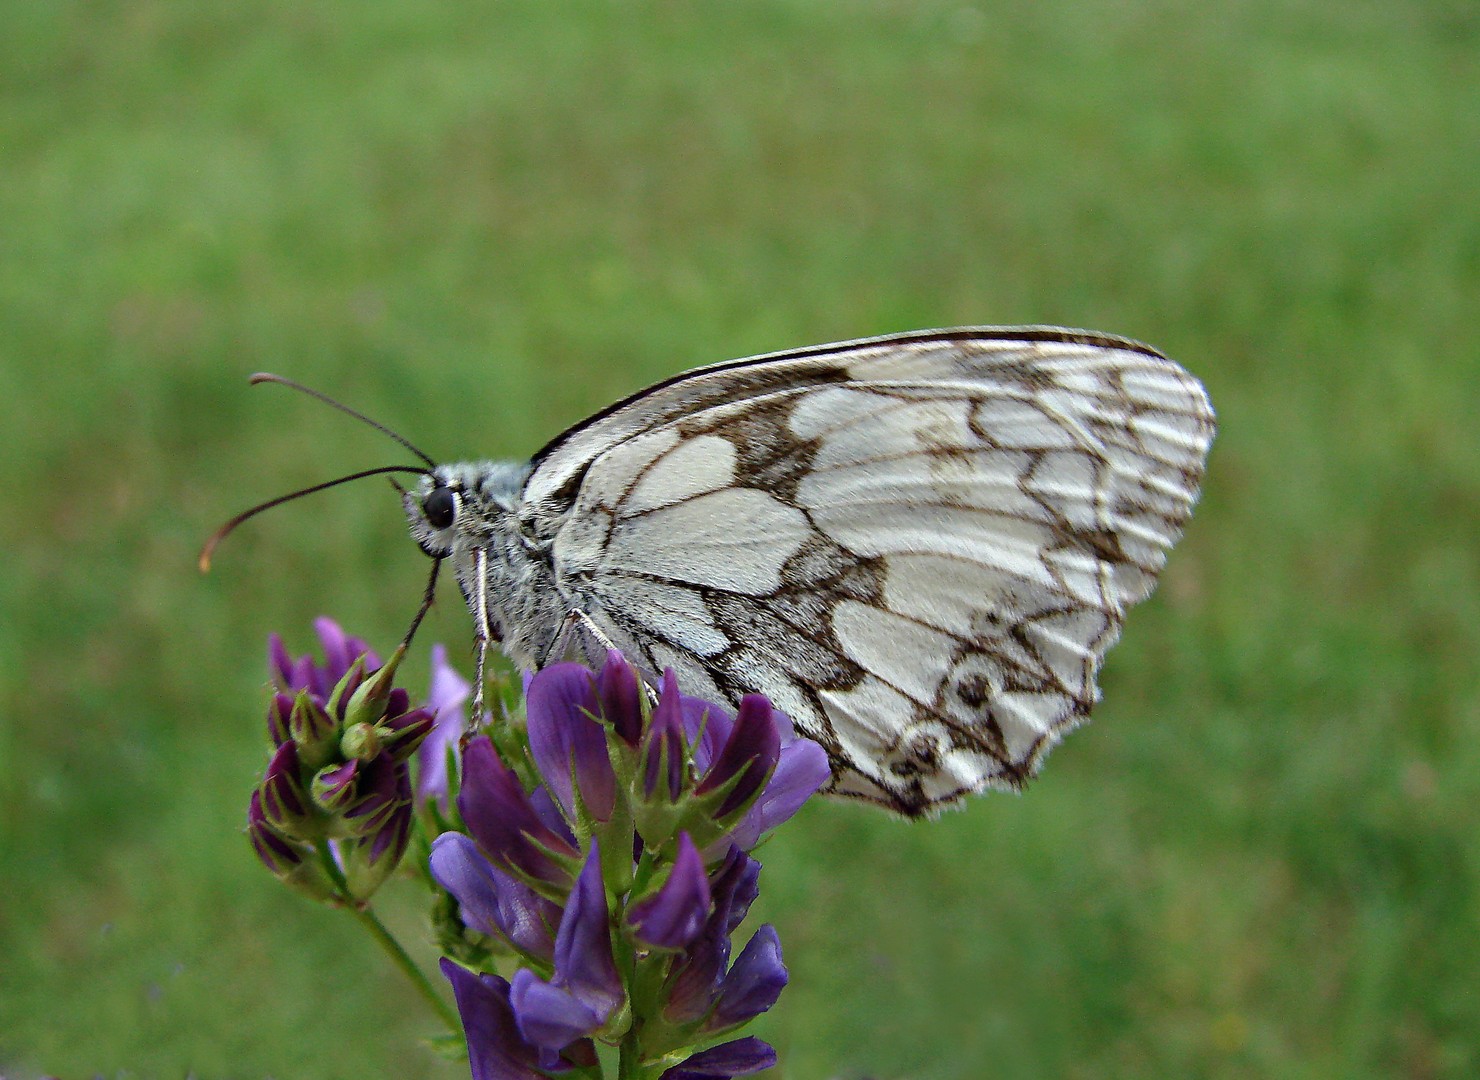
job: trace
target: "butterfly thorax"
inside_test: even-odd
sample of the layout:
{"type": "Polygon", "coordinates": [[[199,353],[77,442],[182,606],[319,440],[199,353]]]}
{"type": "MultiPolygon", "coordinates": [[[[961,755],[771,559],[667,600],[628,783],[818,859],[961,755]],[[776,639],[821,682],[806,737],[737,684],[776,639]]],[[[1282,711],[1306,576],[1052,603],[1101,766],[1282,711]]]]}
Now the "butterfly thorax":
{"type": "Polygon", "coordinates": [[[402,497],[412,536],[429,556],[449,559],[463,595],[476,620],[480,612],[480,588],[491,637],[502,642],[503,650],[521,667],[532,670],[545,661],[569,608],[557,591],[547,542],[522,526],[518,511],[523,486],[531,468],[527,463],[481,461],[438,466],[412,491],[402,497]]]}

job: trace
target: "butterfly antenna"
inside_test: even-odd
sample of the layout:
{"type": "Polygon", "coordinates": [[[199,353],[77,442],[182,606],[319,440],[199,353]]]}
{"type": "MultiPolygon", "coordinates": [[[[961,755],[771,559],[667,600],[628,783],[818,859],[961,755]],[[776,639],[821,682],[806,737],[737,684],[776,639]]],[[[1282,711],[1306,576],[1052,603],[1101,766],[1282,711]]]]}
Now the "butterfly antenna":
{"type": "Polygon", "coordinates": [[[364,423],[389,437],[419,458],[430,468],[434,468],[436,464],[434,460],[404,437],[383,424],[321,392],[285,377],[270,373],[256,373],[249,377],[249,384],[276,383],[305,394],[364,423]]]}
{"type": "Polygon", "coordinates": [[[402,647],[409,647],[413,638],[424,618],[434,603],[439,570],[443,559],[439,557],[434,557],[429,577],[420,606],[413,620],[402,641],[402,647]]]}
{"type": "Polygon", "coordinates": [[[223,524],[206,542],[199,555],[199,566],[202,572],[209,571],[211,558],[217,546],[242,523],[263,512],[287,502],[336,486],[367,477],[392,473],[413,473],[426,476],[429,470],[420,467],[406,466],[387,466],[360,471],[307,487],[275,498],[255,506],[235,516],[223,524]]]}

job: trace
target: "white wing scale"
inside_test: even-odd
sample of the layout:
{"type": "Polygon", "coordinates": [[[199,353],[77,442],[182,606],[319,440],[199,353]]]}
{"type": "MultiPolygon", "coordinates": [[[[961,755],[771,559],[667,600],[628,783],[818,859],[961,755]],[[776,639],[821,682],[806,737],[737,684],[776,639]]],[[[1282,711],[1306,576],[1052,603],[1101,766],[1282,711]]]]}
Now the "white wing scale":
{"type": "Polygon", "coordinates": [[[536,457],[519,509],[534,530],[548,532],[557,586],[608,638],[653,675],[671,665],[692,692],[734,701],[747,692],[765,693],[831,755],[833,790],[918,815],[988,786],[1016,787],[1034,773],[1045,752],[1087,713],[1098,696],[1095,674],[1130,605],[1146,597],[1195,502],[1215,422],[1202,385],[1171,361],[1137,343],[1051,328],[986,328],[873,339],[703,368],[633,397],[563,435],[536,457]]]}

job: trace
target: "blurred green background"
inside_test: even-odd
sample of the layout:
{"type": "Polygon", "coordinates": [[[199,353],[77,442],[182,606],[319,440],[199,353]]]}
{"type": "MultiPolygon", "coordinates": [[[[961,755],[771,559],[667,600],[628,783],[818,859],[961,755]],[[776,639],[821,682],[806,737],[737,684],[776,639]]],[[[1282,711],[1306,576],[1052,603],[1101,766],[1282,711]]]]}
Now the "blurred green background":
{"type": "MultiPolygon", "coordinates": [[[[132,2],[0,2],[0,406],[4,437],[0,636],[0,1071],[9,1076],[458,1077],[417,1043],[435,1024],[349,920],[290,895],[258,867],[240,833],[247,793],[263,763],[263,639],[276,628],[301,652],[321,611],[389,646],[415,608],[425,569],[388,487],[372,481],[267,515],[231,539],[205,579],[192,564],[201,539],[229,513],[293,487],[407,456],[373,434],[285,390],[246,388],[248,372],[279,370],[372,412],[440,457],[519,456],[616,397],[696,363],[827,340],[948,324],[1054,322],[1128,334],[1157,344],[1206,379],[1222,421],[1203,503],[1154,600],[1136,611],[1105,672],[1106,702],[1023,797],[993,796],[913,827],[856,806],[814,805],[768,846],[761,913],[780,927],[793,983],[764,1025],[788,1078],[1469,1077],[1480,1073],[1480,363],[1480,11],[1471,0],[1021,3],[859,2],[132,2]]],[[[470,624],[450,588],[422,636],[466,650],[470,624]]],[[[415,939],[421,912],[393,898],[387,917],[415,939]]]]}

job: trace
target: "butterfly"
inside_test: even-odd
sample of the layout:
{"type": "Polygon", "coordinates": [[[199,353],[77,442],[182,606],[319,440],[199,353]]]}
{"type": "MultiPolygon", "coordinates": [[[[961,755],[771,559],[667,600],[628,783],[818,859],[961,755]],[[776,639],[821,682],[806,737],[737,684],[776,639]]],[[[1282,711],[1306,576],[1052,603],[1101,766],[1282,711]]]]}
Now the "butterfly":
{"type": "Polygon", "coordinates": [[[527,462],[473,462],[431,466],[402,497],[411,533],[425,553],[453,568],[482,646],[495,640],[520,667],[533,670],[572,654],[594,662],[616,647],[652,681],[671,667],[689,694],[734,704],[747,693],[763,693],[829,754],[832,794],[866,800],[909,817],[930,813],[986,788],[1020,788],[1063,734],[1084,720],[1100,695],[1095,676],[1131,605],[1146,598],[1195,505],[1215,427],[1214,412],[1200,382],[1144,343],[1091,332],[1036,326],[931,330],[778,352],[691,370],[634,394],[561,433],[527,462]]]}

